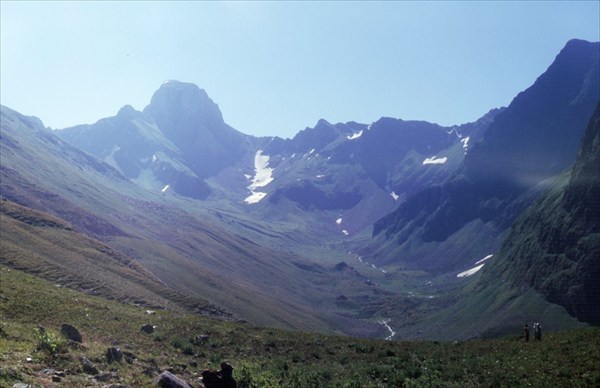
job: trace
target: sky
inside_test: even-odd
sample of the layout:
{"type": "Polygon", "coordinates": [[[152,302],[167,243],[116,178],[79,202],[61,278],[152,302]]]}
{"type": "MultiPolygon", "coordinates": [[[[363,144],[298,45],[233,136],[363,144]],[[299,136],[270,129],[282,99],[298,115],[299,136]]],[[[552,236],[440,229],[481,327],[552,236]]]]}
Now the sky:
{"type": "Polygon", "coordinates": [[[226,122],[241,132],[261,136],[290,137],[323,118],[332,123],[354,121],[368,124],[384,116],[451,125],[474,121],[493,108],[507,106],[518,93],[531,85],[545,71],[569,39],[600,40],[600,1],[476,1],[452,2],[370,1],[224,2],[98,1],[34,2],[1,0],[0,103],[25,115],[38,116],[45,125],[56,129],[97,121],[115,115],[126,103],[141,111],[149,103],[152,95],[166,79],[190,82],[204,89],[221,110],[226,122]]]}

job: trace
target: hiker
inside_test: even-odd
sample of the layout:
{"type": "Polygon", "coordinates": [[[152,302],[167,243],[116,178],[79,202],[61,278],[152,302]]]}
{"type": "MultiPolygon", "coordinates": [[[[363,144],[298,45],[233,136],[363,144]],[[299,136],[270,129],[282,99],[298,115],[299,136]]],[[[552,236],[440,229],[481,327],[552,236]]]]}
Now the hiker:
{"type": "Polygon", "coordinates": [[[233,367],[226,362],[221,362],[221,371],[209,370],[205,370],[201,372],[202,378],[203,383],[206,388],[237,388],[237,382],[232,378],[233,367]]]}
{"type": "Polygon", "coordinates": [[[524,326],[524,332],[525,342],[528,342],[529,340],[529,328],[527,323],[525,323],[524,326]]]}
{"type": "Polygon", "coordinates": [[[534,325],[533,330],[534,328],[534,339],[538,341],[542,341],[541,340],[542,331],[540,323],[536,322],[534,325]]]}

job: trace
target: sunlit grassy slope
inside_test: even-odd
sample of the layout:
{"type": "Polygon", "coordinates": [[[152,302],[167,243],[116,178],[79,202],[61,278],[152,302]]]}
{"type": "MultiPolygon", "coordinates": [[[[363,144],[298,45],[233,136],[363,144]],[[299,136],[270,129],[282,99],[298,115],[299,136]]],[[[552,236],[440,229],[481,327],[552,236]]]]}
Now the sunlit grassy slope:
{"type": "Polygon", "coordinates": [[[235,366],[234,375],[240,386],[339,387],[456,386],[597,386],[600,382],[600,329],[596,328],[545,335],[542,341],[525,343],[518,338],[518,333],[500,340],[477,340],[461,342],[394,342],[292,332],[254,327],[247,324],[222,321],[172,310],[160,310],[148,315],[147,309],[80,293],[0,265],[0,356],[2,360],[0,371],[0,386],[12,386],[16,381],[50,387],[57,386],[51,379],[55,372],[65,372],[60,382],[61,386],[102,386],[113,382],[133,386],[154,386],[153,380],[161,371],[169,368],[194,386],[199,386],[199,371],[209,367],[216,367],[225,359],[235,366]],[[83,346],[61,346],[55,356],[38,348],[37,329],[41,324],[53,338],[59,337],[61,323],[69,323],[78,328],[83,337],[83,346]],[[134,359],[108,364],[105,355],[111,345],[133,354],[134,359]],[[96,376],[82,371],[80,357],[87,357],[99,371],[96,376]],[[155,333],[145,334],[140,329],[145,323],[155,326],[155,333]],[[198,335],[208,336],[205,342],[195,340],[198,335]]]}
{"type": "Polygon", "coordinates": [[[157,307],[194,310],[205,313],[222,315],[222,311],[213,306],[206,300],[182,294],[166,286],[135,260],[99,241],[75,231],[72,225],[61,219],[44,212],[24,207],[7,200],[1,200],[0,205],[0,228],[2,235],[0,242],[0,263],[35,274],[40,277],[56,282],[57,284],[109,299],[115,299],[126,303],[157,307]]]}

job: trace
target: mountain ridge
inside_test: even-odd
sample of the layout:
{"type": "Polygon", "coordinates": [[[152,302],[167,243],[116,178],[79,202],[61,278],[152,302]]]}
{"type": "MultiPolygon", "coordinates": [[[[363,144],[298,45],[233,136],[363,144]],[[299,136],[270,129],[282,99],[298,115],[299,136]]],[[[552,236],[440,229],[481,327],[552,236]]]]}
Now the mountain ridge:
{"type": "MultiPolygon", "coordinates": [[[[481,141],[474,146],[452,177],[438,186],[433,186],[415,195],[397,210],[378,221],[374,228],[375,242],[364,250],[374,257],[380,257],[379,262],[384,263],[395,255],[411,256],[402,245],[409,240],[415,240],[442,246],[458,236],[466,225],[476,220],[491,224],[492,229],[497,229],[492,249],[498,249],[506,231],[515,219],[547,186],[552,178],[567,168],[575,159],[581,134],[599,98],[600,88],[598,60],[600,43],[570,41],[546,72],[529,88],[518,95],[508,107],[498,114],[481,141]],[[570,79],[566,84],[559,82],[566,73],[570,79]],[[426,209],[430,209],[423,213],[414,209],[426,209]],[[391,240],[397,239],[397,245],[391,240]]],[[[479,257],[483,257],[491,252],[480,251],[479,257]]],[[[430,266],[426,262],[419,265],[430,266]]]]}
{"type": "MultiPolygon", "coordinates": [[[[419,338],[428,316],[453,304],[470,283],[456,274],[477,272],[469,268],[499,252],[513,222],[544,192],[575,157],[587,109],[598,100],[598,43],[572,41],[531,87],[519,94],[507,108],[492,109],[475,122],[447,127],[423,121],[411,121],[387,117],[368,124],[349,122],[332,124],[323,119],[289,139],[245,135],[226,124],[217,104],[198,85],[168,80],[155,93],[143,112],[126,105],[116,115],[91,124],[51,132],[41,122],[2,107],[2,197],[21,206],[49,214],[73,226],[73,232],[85,235],[132,259],[174,292],[205,300],[255,324],[372,337],[397,332],[399,336],[419,338]],[[353,271],[338,270],[341,262],[353,271]]],[[[573,326],[572,317],[552,303],[547,317],[558,322],[556,328],[573,326]]],[[[593,191],[573,189],[568,196],[573,209],[593,191]]],[[[544,300],[547,295],[533,290],[527,303],[544,300]]],[[[575,175],[591,169],[583,164],[575,175]]],[[[459,326],[453,335],[465,337],[459,326]]],[[[14,228],[14,242],[22,229],[14,228]]]]}

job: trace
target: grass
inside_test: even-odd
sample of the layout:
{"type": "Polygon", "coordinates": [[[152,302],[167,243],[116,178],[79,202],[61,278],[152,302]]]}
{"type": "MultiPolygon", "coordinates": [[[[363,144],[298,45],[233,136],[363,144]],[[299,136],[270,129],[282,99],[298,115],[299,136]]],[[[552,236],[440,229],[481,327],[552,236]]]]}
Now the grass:
{"type": "Polygon", "coordinates": [[[597,386],[600,382],[600,329],[596,328],[544,335],[543,342],[524,343],[514,336],[496,340],[477,340],[461,342],[395,342],[259,328],[243,323],[221,321],[175,311],[161,310],[149,315],[145,309],[70,290],[13,269],[0,266],[0,356],[2,360],[0,371],[0,386],[11,386],[18,381],[43,386],[52,386],[50,369],[66,372],[60,383],[66,386],[101,386],[106,384],[97,378],[132,386],[154,386],[153,380],[162,370],[169,369],[193,385],[199,385],[199,373],[206,368],[217,368],[224,359],[234,365],[234,376],[241,387],[356,387],[433,386],[597,386]],[[40,347],[38,326],[44,326],[52,343],[57,343],[61,323],[71,323],[82,333],[85,342],[79,346],[68,346],[61,352],[47,352],[40,347]],[[109,364],[105,358],[106,349],[113,346],[135,355],[135,360],[109,364]],[[82,372],[80,357],[87,357],[99,370],[101,374],[95,377],[82,372]],[[139,331],[141,326],[148,323],[156,326],[154,334],[146,334],[139,331]]]}

